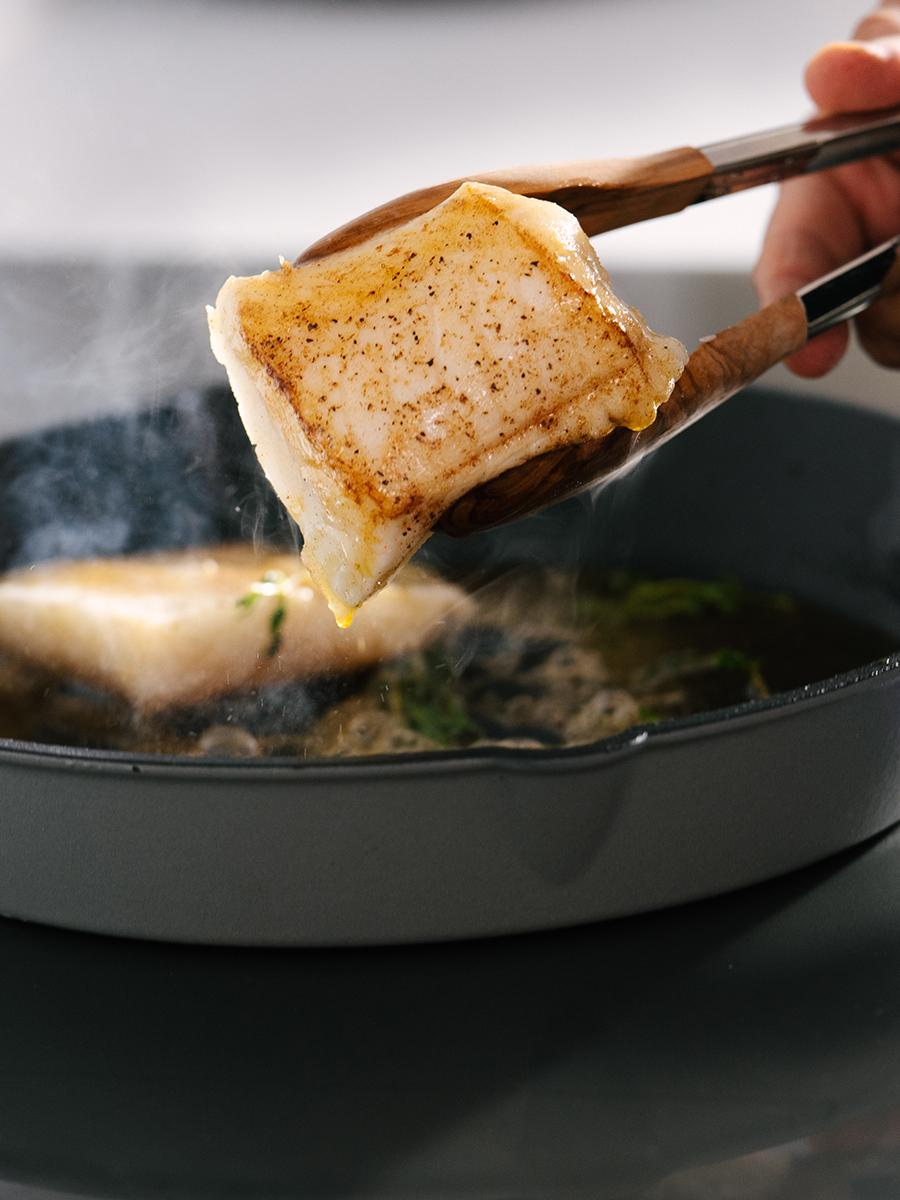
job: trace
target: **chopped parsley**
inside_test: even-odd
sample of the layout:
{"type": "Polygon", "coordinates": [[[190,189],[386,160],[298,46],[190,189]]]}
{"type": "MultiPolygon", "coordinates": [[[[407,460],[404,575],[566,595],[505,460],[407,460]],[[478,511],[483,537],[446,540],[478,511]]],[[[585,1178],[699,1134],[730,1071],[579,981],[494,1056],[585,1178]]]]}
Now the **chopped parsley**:
{"type": "Polygon", "coordinates": [[[247,592],[236,601],[236,606],[246,611],[254,607],[261,597],[272,597],[275,601],[268,623],[269,637],[265,652],[268,658],[278,655],[283,643],[283,628],[287,615],[286,597],[290,582],[290,577],[280,570],[269,570],[264,573],[259,580],[253,582],[247,592]]]}
{"type": "Polygon", "coordinates": [[[469,714],[456,680],[450,673],[445,662],[434,652],[426,651],[403,662],[399,675],[390,691],[390,695],[407,727],[441,746],[455,746],[468,744],[478,738],[482,733],[469,714]]]}
{"type": "Polygon", "coordinates": [[[719,670],[735,672],[744,676],[754,696],[758,698],[765,698],[771,694],[762,672],[760,662],[739,650],[730,648],[720,649],[710,656],[710,665],[719,670]]]}
{"type": "Polygon", "coordinates": [[[268,657],[273,657],[280,651],[283,641],[283,634],[282,627],[287,615],[287,611],[284,599],[280,597],[270,617],[269,626],[271,636],[266,652],[268,657]]]}
{"type": "Polygon", "coordinates": [[[794,612],[795,605],[791,598],[780,594],[762,595],[749,591],[736,579],[701,580],[678,577],[657,579],[635,578],[627,571],[617,570],[609,572],[600,593],[583,593],[579,598],[579,608],[582,619],[607,625],[625,622],[662,622],[681,619],[697,619],[714,615],[731,617],[753,606],[784,612],[794,612]]]}
{"type": "Polygon", "coordinates": [[[638,715],[640,723],[645,724],[657,723],[664,719],[658,712],[648,707],[640,706],[638,710],[638,715]]]}
{"type": "Polygon", "coordinates": [[[709,673],[729,673],[739,676],[745,681],[751,695],[755,698],[765,698],[771,694],[763,675],[759,661],[736,648],[721,648],[711,652],[703,652],[691,649],[682,649],[668,652],[643,668],[637,674],[635,685],[641,690],[684,685],[690,680],[709,673]]]}
{"type": "Polygon", "coordinates": [[[733,580],[709,581],[678,578],[656,580],[644,580],[633,583],[621,598],[622,611],[627,618],[639,620],[664,620],[680,617],[700,617],[712,612],[730,616],[740,608],[745,595],[740,584],[733,580]]]}

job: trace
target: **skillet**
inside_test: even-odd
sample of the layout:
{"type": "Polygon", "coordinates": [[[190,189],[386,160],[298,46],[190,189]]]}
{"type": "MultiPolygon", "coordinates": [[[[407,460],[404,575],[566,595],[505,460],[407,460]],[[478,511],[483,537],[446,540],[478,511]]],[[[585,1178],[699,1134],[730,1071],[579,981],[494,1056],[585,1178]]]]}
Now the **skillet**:
{"type": "MultiPolygon", "coordinates": [[[[457,574],[533,561],[571,568],[616,565],[664,574],[737,575],[754,587],[783,590],[891,634],[899,653],[772,699],[627,732],[591,746],[564,750],[481,749],[348,761],[223,761],[169,758],[0,741],[0,913],[45,923],[155,939],[246,945],[343,945],[442,940],[558,927],[673,905],[768,879],[858,843],[900,818],[900,422],[832,403],[757,390],[741,395],[592,499],[577,499],[510,527],[458,541],[436,537],[427,550],[432,562],[457,574]]],[[[0,568],[64,555],[120,553],[254,537],[290,544],[294,533],[259,471],[227,393],[186,392],[166,407],[54,429],[0,445],[0,568]]]]}

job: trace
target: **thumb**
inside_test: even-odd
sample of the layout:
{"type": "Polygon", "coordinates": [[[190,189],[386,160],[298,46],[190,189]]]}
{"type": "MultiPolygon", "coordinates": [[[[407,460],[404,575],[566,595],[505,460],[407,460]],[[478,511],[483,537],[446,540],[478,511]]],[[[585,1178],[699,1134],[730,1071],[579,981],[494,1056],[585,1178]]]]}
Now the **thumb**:
{"type": "Polygon", "coordinates": [[[806,87],[821,111],[856,111],[889,107],[900,103],[900,4],[887,4],[863,19],[854,31],[854,40],[828,44],[815,54],[806,69],[806,87]]]}

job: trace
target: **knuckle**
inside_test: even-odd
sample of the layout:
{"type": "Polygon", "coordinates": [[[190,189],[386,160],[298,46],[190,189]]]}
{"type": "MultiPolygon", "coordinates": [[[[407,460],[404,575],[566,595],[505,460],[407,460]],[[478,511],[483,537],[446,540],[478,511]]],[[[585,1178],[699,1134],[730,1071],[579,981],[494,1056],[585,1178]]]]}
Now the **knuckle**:
{"type": "Polygon", "coordinates": [[[892,5],[881,7],[864,16],[857,25],[854,31],[854,37],[860,40],[869,40],[896,35],[900,32],[900,7],[892,5]]]}

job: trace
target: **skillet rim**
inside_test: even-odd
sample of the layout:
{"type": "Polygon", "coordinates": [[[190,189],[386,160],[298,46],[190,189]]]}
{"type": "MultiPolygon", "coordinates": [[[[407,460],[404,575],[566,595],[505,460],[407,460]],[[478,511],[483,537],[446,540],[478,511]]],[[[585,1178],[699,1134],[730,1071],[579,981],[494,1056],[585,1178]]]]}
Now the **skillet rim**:
{"type": "Polygon", "coordinates": [[[655,723],[635,725],[619,733],[586,745],[529,749],[493,746],[334,758],[285,756],[257,758],[219,758],[182,755],[137,754],[126,751],[102,750],[0,738],[0,765],[32,763],[37,766],[160,778],[197,777],[207,773],[216,778],[233,775],[251,778],[292,778],[302,774],[315,778],[411,775],[427,775],[441,769],[464,773],[481,770],[549,771],[575,769],[595,759],[597,767],[640,751],[719,735],[834,700],[848,690],[863,690],[900,673],[900,649],[849,671],[767,697],[655,723]]]}

